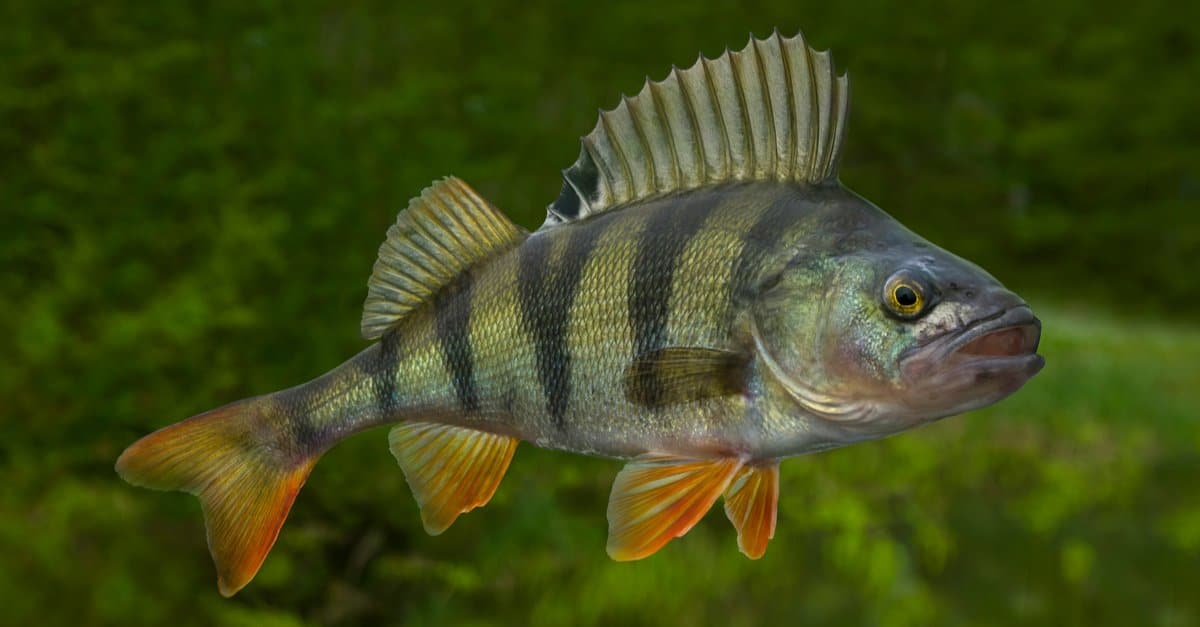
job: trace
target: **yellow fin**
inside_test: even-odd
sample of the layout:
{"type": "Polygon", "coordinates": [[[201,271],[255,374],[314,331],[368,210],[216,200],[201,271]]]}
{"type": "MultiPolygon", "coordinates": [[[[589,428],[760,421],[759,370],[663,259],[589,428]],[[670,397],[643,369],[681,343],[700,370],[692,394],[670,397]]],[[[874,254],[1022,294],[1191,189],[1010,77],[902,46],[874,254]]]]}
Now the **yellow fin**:
{"type": "Polygon", "coordinates": [[[778,462],[763,466],[746,465],[742,467],[729,485],[724,494],[726,515],[738,531],[738,545],[741,552],[751,559],[759,559],[764,554],[769,540],[773,538],[776,524],[779,480],[778,462]]]}
{"type": "Polygon", "coordinates": [[[390,449],[400,466],[420,508],[423,524],[429,534],[438,535],[450,526],[459,515],[486,504],[495,492],[510,463],[518,442],[516,438],[452,426],[409,421],[393,428],[389,434],[390,449]]]}
{"type": "Polygon", "coordinates": [[[389,228],[386,241],[382,244],[370,279],[361,324],[361,334],[368,340],[377,339],[399,319],[426,301],[474,264],[513,247],[524,238],[524,232],[459,178],[447,177],[426,188],[420,196],[411,200],[407,209],[400,213],[395,224],[389,228]]]}
{"type": "Polygon", "coordinates": [[[691,459],[659,454],[646,454],[634,459],[621,470],[614,483],[608,509],[609,534],[606,552],[615,560],[622,561],[641,559],[654,553],[673,538],[682,536],[700,520],[726,488],[742,463],[737,458],[691,459]]]}

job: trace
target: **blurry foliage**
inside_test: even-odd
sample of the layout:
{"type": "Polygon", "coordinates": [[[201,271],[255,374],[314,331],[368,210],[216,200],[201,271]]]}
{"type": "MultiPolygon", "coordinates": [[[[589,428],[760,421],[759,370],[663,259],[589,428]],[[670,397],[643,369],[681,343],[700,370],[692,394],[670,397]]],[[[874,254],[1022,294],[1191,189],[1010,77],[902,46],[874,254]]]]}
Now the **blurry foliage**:
{"type": "Polygon", "coordinates": [[[321,7],[263,0],[252,2],[13,2],[0,11],[0,314],[0,413],[5,431],[0,443],[0,606],[12,624],[235,625],[362,624],[785,624],[1199,624],[1200,429],[1195,420],[1200,332],[1186,322],[1200,312],[1200,235],[1194,213],[1200,203],[1198,5],[1180,2],[953,4],[869,2],[485,3],[347,3],[321,7]],[[427,537],[380,430],[352,438],[318,465],[260,576],[233,601],[217,597],[195,499],[131,489],[116,478],[111,465],[124,446],[154,428],[234,399],[285,387],[315,376],[356,352],[359,311],[374,254],[397,210],[436,176],[457,173],[525,225],[536,226],[596,113],[651,78],[778,26],[787,35],[799,28],[854,75],[854,102],[842,179],[921,233],[986,267],[1022,293],[1045,294],[1047,371],[999,407],[887,440],[785,463],[779,529],[764,560],[745,561],[719,511],[652,560],[615,564],[604,555],[605,500],[617,463],[522,447],[494,502],[436,538],[427,537]],[[1128,322],[1138,313],[1177,319],[1172,323],[1128,322]]]}

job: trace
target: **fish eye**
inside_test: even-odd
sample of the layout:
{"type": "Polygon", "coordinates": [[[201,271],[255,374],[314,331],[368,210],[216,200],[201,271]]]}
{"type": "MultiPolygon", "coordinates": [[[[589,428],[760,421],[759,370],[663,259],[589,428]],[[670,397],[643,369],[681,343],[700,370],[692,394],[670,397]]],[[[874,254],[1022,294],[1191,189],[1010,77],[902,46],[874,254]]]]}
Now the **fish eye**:
{"type": "Polygon", "coordinates": [[[884,302],[888,310],[894,315],[903,319],[912,319],[924,313],[928,304],[927,291],[921,281],[906,273],[899,273],[886,281],[884,293],[884,302]]]}

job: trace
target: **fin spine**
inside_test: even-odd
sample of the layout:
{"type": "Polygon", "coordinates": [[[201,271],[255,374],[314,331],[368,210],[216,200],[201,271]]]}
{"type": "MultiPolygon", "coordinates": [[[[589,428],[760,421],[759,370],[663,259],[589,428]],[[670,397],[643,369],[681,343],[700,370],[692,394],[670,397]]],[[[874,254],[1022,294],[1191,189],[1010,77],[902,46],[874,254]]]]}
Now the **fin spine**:
{"type": "Polygon", "coordinates": [[[774,174],[774,178],[778,178],[779,172],[777,165],[778,151],[778,144],[775,115],[771,95],[770,83],[764,57],[760,51],[761,41],[752,39],[752,44],[749,49],[753,50],[758,73],[761,78],[760,83],[762,91],[763,105],[766,112],[767,128],[768,132],[766,153],[771,161],[766,169],[768,174],[774,174]]]}
{"type": "MultiPolygon", "coordinates": [[[[786,152],[787,162],[786,169],[780,173],[780,178],[784,180],[791,177],[795,171],[796,157],[796,148],[798,141],[799,125],[798,120],[799,112],[795,106],[788,106],[788,114],[787,118],[789,127],[788,136],[788,144],[786,152]]],[[[780,59],[785,80],[785,87],[784,102],[788,105],[795,102],[794,73],[792,66],[792,61],[788,54],[781,54],[780,59]]],[[[778,29],[774,35],[778,38],[778,29]]]]}

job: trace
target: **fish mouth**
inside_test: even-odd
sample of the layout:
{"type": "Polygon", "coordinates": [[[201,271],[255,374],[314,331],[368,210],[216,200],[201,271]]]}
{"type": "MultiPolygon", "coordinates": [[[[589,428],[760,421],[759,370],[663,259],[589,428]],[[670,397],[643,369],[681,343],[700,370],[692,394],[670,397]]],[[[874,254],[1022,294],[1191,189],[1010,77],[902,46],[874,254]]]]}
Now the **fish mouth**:
{"type": "Polygon", "coordinates": [[[1020,363],[1045,360],[1036,353],[1040,342],[1041,323],[1028,306],[1020,306],[1001,312],[997,315],[979,320],[965,327],[944,349],[949,361],[985,360],[998,363],[1020,363]]]}
{"type": "Polygon", "coordinates": [[[1018,305],[977,320],[957,330],[937,337],[907,352],[901,359],[903,376],[915,386],[913,400],[921,405],[950,403],[958,411],[990,404],[1016,391],[1045,366],[1045,359],[1037,353],[1040,341],[1041,322],[1027,305],[1018,305]]]}

